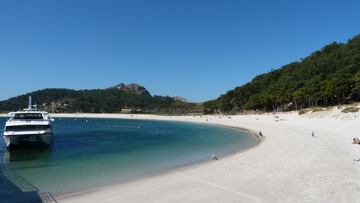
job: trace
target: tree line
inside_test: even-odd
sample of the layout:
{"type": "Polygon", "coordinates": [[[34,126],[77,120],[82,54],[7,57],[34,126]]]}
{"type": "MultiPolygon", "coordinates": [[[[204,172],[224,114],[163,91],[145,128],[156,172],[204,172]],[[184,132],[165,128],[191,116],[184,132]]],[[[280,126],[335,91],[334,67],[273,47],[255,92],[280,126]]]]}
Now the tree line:
{"type": "Polygon", "coordinates": [[[247,110],[270,111],[278,111],[297,110],[303,108],[322,106],[329,106],[360,101],[360,35],[351,39],[346,43],[338,43],[334,42],[313,53],[309,56],[301,60],[286,65],[277,70],[273,70],[267,73],[256,76],[253,80],[222,95],[218,98],[204,103],[203,107],[207,113],[218,112],[239,112],[247,110]]]}

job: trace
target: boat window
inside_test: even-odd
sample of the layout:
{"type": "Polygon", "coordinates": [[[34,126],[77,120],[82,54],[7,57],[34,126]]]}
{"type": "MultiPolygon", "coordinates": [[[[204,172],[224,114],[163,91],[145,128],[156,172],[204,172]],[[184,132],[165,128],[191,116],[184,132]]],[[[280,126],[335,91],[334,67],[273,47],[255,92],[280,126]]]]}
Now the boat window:
{"type": "Polygon", "coordinates": [[[14,118],[17,119],[43,119],[43,118],[42,114],[38,113],[26,113],[22,114],[15,114],[14,118]]]}
{"type": "Polygon", "coordinates": [[[6,131],[31,131],[42,130],[46,130],[51,129],[51,126],[49,125],[26,125],[22,126],[7,126],[5,130],[6,131]]]}

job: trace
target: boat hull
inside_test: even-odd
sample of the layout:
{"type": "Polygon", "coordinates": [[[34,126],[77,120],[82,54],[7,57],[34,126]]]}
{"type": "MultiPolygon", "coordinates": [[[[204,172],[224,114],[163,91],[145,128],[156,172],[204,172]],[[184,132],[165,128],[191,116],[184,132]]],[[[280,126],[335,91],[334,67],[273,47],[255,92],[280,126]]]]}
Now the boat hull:
{"type": "Polygon", "coordinates": [[[53,141],[53,133],[45,133],[43,134],[36,134],[16,135],[5,135],[3,136],[6,146],[8,149],[15,148],[24,144],[31,143],[36,143],[37,146],[42,147],[48,147],[52,145],[53,141]]]}

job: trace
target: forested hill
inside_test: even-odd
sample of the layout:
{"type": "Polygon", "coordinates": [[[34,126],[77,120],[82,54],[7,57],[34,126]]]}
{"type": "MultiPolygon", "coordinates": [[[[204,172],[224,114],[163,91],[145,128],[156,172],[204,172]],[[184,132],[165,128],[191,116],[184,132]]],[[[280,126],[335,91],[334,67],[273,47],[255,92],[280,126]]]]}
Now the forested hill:
{"type": "Polygon", "coordinates": [[[132,113],[186,113],[200,111],[201,113],[201,108],[196,104],[184,102],[171,97],[153,96],[143,87],[137,84],[130,84],[128,85],[120,84],[110,88],[103,89],[85,90],[57,89],[45,89],[36,91],[8,99],[9,100],[0,101],[0,111],[3,112],[15,111],[27,107],[28,97],[32,95],[33,104],[36,104],[39,109],[45,110],[51,112],[66,112],[70,113],[74,112],[95,113],[117,113],[121,112],[132,113]]]}
{"type": "Polygon", "coordinates": [[[276,70],[256,76],[252,81],[236,88],[219,97],[218,99],[206,102],[203,106],[210,112],[216,111],[227,112],[239,112],[243,110],[258,110],[262,111],[285,110],[294,110],[302,108],[317,106],[327,106],[354,102],[360,100],[360,34],[344,44],[335,42],[324,47],[320,50],[313,53],[309,56],[299,61],[288,64],[276,70]]]}

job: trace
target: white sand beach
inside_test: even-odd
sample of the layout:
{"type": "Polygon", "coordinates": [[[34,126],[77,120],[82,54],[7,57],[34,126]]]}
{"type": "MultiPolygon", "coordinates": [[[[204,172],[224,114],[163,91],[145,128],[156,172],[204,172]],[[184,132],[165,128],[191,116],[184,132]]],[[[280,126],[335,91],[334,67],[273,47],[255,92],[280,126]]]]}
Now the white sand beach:
{"type": "Polygon", "coordinates": [[[296,202],[360,202],[360,161],[356,161],[360,156],[360,145],[351,145],[352,137],[360,137],[360,126],[358,113],[341,116],[333,116],[340,114],[333,111],[320,114],[298,116],[296,112],[284,114],[249,115],[227,116],[167,116],[145,115],[95,114],[78,114],[74,115],[60,114],[55,116],[68,117],[93,117],[116,118],[149,119],[170,120],[211,123],[237,127],[242,127],[263,132],[265,139],[254,148],[225,157],[221,157],[216,161],[211,161],[175,170],[159,175],[117,185],[100,188],[83,193],[57,197],[58,202],[157,202],[296,202]],[[310,136],[314,130],[315,137],[310,136]]]}

